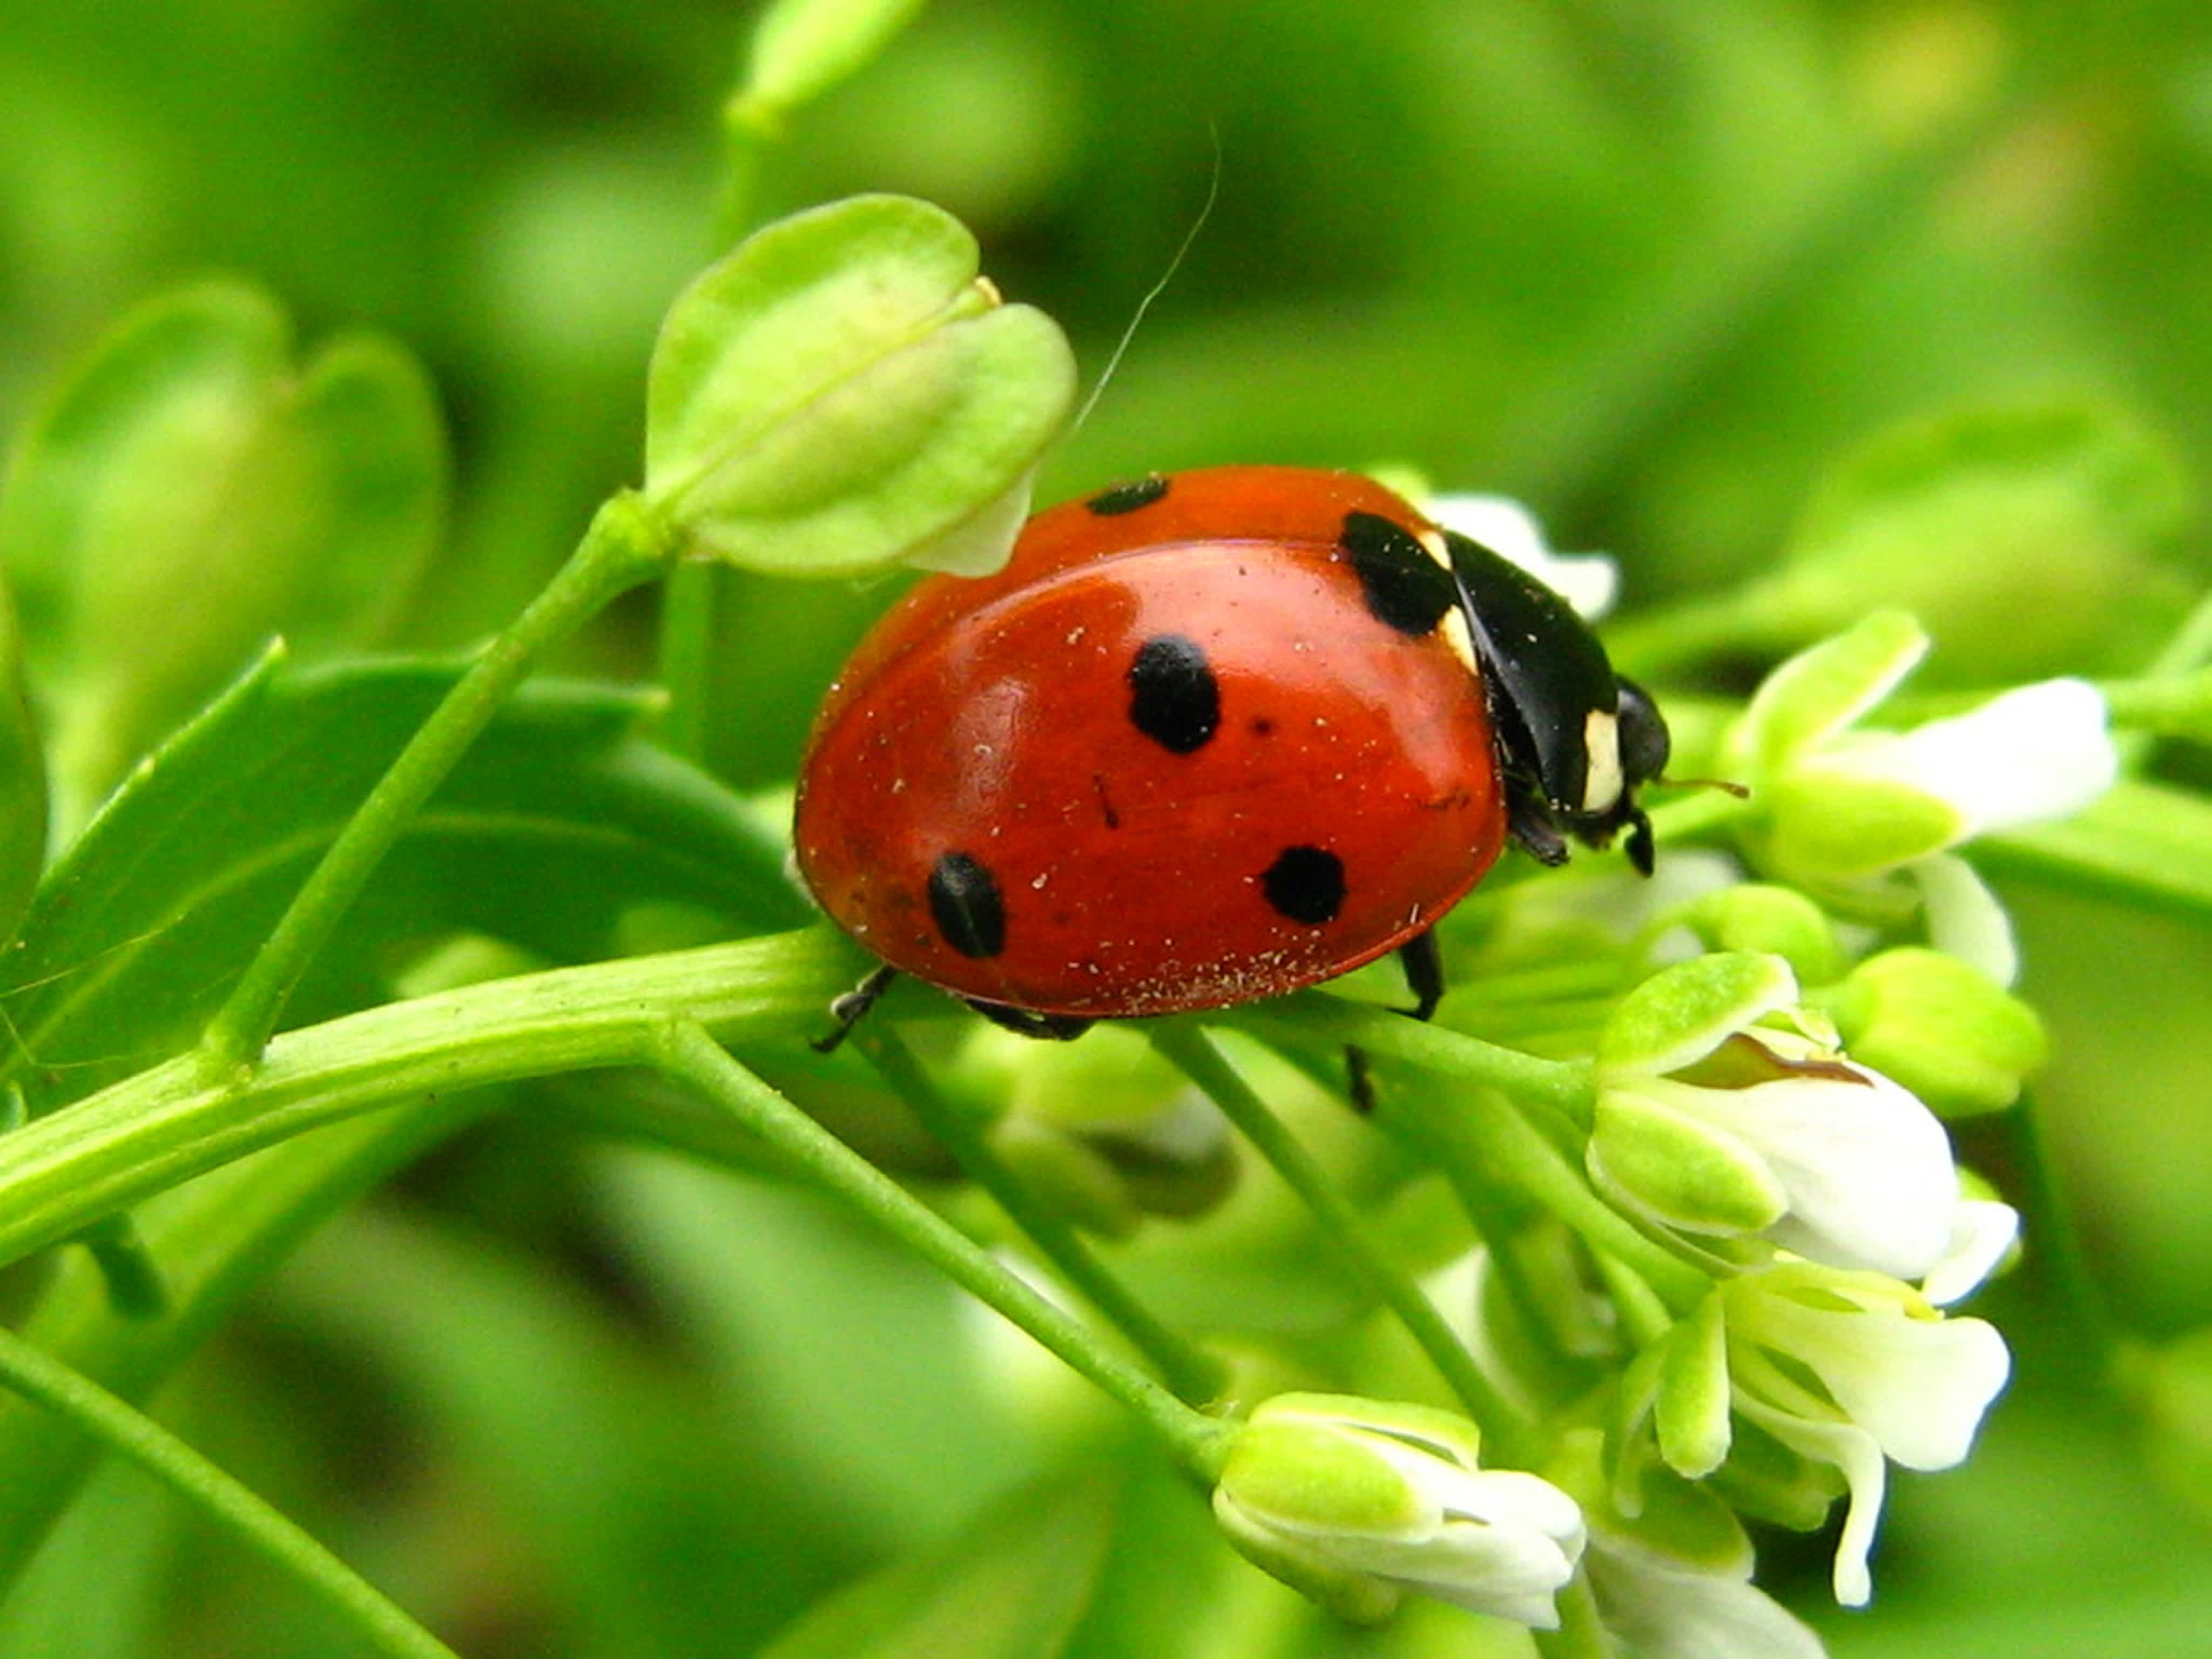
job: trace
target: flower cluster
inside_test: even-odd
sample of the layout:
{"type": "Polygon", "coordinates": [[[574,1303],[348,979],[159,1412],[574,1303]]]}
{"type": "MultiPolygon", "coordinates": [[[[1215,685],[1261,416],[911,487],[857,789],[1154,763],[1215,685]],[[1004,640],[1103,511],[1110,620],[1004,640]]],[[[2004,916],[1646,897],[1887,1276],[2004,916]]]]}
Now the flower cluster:
{"type": "MultiPolygon", "coordinates": [[[[1484,1224],[1472,1343],[1499,1395],[1528,1414],[1510,1425],[1515,1468],[1482,1467],[1474,1423],[1425,1406],[1291,1393],[1265,1399],[1236,1431],[1214,1493],[1220,1527],[1246,1557],[1346,1618],[1376,1620],[1418,1592],[1540,1630],[1559,1627],[1570,1595],[1618,1652],[1644,1659],[1816,1658],[1813,1632],[1755,1586],[1746,1521],[1811,1528],[1844,1503],[1832,1590],[1844,1605],[1865,1603],[1888,1465],[1931,1471],[1960,1463],[2009,1374],[2009,1352],[1993,1325],[1945,1311],[1981,1285],[2016,1247],[2019,1218],[1956,1164],[1944,1119],[2004,1109],[2046,1054],[2040,1024],[2008,990],[2017,964],[2004,913],[1954,848],[1980,832],[2075,811],[2113,781],[2117,762],[2097,692],[2075,680],[2033,684],[1905,731],[1860,727],[1928,647],[1917,623],[1885,613],[1784,663],[1710,747],[1712,769],[1749,787],[1748,799],[1708,811],[1737,860],[1672,887],[1662,872],[1608,951],[1629,968],[1587,1042],[1589,1095],[1578,1149],[1591,1195],[1657,1252],[1648,1262],[1625,1260],[1586,1215],[1484,1224]]],[[[1552,557],[1510,504],[1460,502],[1536,565],[1552,557]]],[[[1510,1111],[1498,1093],[1398,1104],[1401,1113],[1510,1111]]],[[[1528,901],[1559,918],[1578,902],[1571,882],[1528,901]]]]}

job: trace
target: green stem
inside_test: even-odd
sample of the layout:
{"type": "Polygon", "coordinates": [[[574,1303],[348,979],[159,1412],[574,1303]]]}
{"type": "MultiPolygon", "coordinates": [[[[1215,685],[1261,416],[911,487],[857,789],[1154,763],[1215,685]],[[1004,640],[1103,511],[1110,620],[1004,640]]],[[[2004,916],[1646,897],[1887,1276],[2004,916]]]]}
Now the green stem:
{"type": "Polygon", "coordinates": [[[1233,1428],[1193,1409],[1101,1342],[1083,1324],[1015,1277],[988,1253],[822,1127],[728,1054],[696,1023],[681,1019],[664,1027],[657,1048],[657,1062],[670,1078],[695,1089],[802,1170],[1005,1317],[1133,1413],[1193,1473],[1210,1483],[1217,1474],[1233,1428]]]}
{"type": "Polygon", "coordinates": [[[1194,1024],[1170,1021],[1146,1028],[1156,1048],[1202,1090],[1313,1213],[1326,1235],[1368,1292],[1394,1312],[1471,1415],[1499,1445],[1504,1462],[1511,1462],[1515,1445],[1529,1426],[1521,1412],[1480,1370],[1468,1351],[1422,1291],[1382,1251],[1359,1212],[1329,1176],[1194,1024]]]}
{"type": "Polygon", "coordinates": [[[888,1021],[863,1022],[851,1038],[971,1179],[982,1188],[1070,1285],[1129,1340],[1182,1400],[1197,1404],[1217,1397],[1226,1381],[1223,1364],[1161,1322],[1093,1254],[1063,1214],[1040,1202],[1022,1178],[999,1157],[976,1120],[945,1099],[888,1021]]]}
{"type": "Polygon", "coordinates": [[[200,1052],[204,1071],[210,1079],[251,1063],[264,1048],[295,985],[398,836],[543,653],[603,608],[611,599],[665,568],[674,557],[674,539],[634,492],[623,492],[605,504],[570,559],[508,630],[492,642],[415,736],[331,845],[203,1036],[200,1052]]]}
{"type": "Polygon", "coordinates": [[[1364,1008],[1319,993],[1301,995],[1235,1012],[1225,1021],[1266,1035],[1310,1036],[1316,1029],[1375,1054],[1390,1055],[1439,1074],[1459,1085],[1484,1085],[1507,1097],[1503,1102],[1467,1098],[1463,1091],[1436,1097],[1437,1109],[1416,1133],[1449,1156],[1468,1160],[1468,1182],[1508,1182],[1543,1206],[1593,1246],[1621,1258],[1674,1306],[1686,1306],[1707,1288],[1708,1275],[1645,1235],[1595,1194],[1585,1177],[1532,1122],[1524,1108],[1550,1108],[1576,1125],[1588,1125],[1594,1113],[1594,1085],[1588,1064],[1541,1060],[1381,1010],[1364,1008]]]}
{"type": "Polygon", "coordinates": [[[1423,1133],[1447,1156],[1468,1164],[1470,1180],[1510,1182],[1567,1225],[1595,1250],[1617,1257],[1659,1291],[1671,1308],[1686,1308],[1710,1287],[1708,1275],[1640,1231],[1595,1193],[1585,1176],[1512,1101],[1460,1096],[1437,1096],[1423,1133]]]}
{"type": "Polygon", "coordinates": [[[190,1052],[0,1136],[0,1263],[76,1235],[93,1221],[229,1162],[319,1127],[412,1099],[450,1099],[456,1115],[474,1109],[460,1092],[486,1084],[646,1061],[657,1033],[671,1018],[689,1018],[732,1038],[786,1038],[819,1024],[822,1009],[854,976],[852,951],[826,926],[793,934],[503,979],[384,1006],[277,1036],[252,1073],[209,1081],[190,1052]]]}
{"type": "Polygon", "coordinates": [[[1587,1065],[1549,1060],[1324,993],[1307,992],[1207,1018],[1251,1030],[1269,1040],[1328,1037],[1377,1055],[1387,1055],[1501,1091],[1515,1099],[1549,1105],[1580,1120],[1588,1118],[1593,1090],[1587,1065]]]}
{"type": "Polygon", "coordinates": [[[237,1535],[247,1547],[319,1600],[375,1651],[401,1659],[457,1659],[453,1650],[434,1638],[303,1530],[207,1459],[119,1399],[6,1329],[0,1328],[0,1381],[27,1399],[40,1404],[144,1469],[237,1535]]]}
{"type": "Polygon", "coordinates": [[[714,653],[716,568],[702,562],[678,564],[664,586],[659,619],[658,678],[667,696],[667,705],[656,729],[659,740],[671,752],[696,762],[703,757],[707,703],[714,653]]]}
{"type": "Polygon", "coordinates": [[[1620,1650],[1601,1620],[1587,1573],[1579,1572],[1555,1597],[1562,1622],[1557,1630],[1533,1632],[1535,1648],[1541,1659],[1618,1659],[1620,1650]]]}

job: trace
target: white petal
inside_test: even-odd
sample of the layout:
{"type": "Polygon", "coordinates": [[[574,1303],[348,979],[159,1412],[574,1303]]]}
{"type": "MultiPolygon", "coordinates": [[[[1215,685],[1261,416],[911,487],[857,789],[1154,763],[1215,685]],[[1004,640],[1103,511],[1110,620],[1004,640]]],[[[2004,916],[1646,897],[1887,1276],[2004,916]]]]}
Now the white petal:
{"type": "Polygon", "coordinates": [[[2108,732],[2106,705],[2100,693],[2084,680],[2062,678],[2017,688],[1961,716],[1929,723],[1896,738],[1871,737],[1834,757],[1852,769],[1876,773],[1952,805],[1969,823],[1969,834],[2068,816],[2103,794],[2117,776],[2118,755],[2108,732]]]}
{"type": "Polygon", "coordinates": [[[1633,1555],[1594,1546],[1586,1566],[1603,1623],[1629,1659],[1826,1659],[1826,1649],[1811,1629],[1741,1576],[1669,1571],[1633,1555]]]}
{"type": "Polygon", "coordinates": [[[1532,574],[1565,599],[1586,620],[1601,617],[1612,608],[1618,589],[1618,566],[1610,556],[1600,554],[1562,555],[1552,552],[1535,519],[1522,504],[1505,496],[1479,494],[1455,494],[1431,497],[1423,505],[1439,525],[1472,538],[1532,574]]]}
{"type": "Polygon", "coordinates": [[[1745,1401],[1738,1407],[1790,1449],[1812,1460],[1833,1465],[1843,1473],[1848,1489],[1846,1514],[1832,1570],[1832,1589],[1839,1604],[1863,1607],[1872,1596],[1869,1557],[1886,1493],[1886,1468],[1881,1449],[1871,1436],[1850,1425],[1818,1423],[1760,1407],[1755,1401],[1745,1401]]]}
{"type": "Polygon", "coordinates": [[[1935,948],[1979,969],[1999,985],[2008,988],[2018,977],[2017,946],[2008,913],[1971,865],[1954,854],[1936,854],[1911,862],[1905,869],[1921,888],[1929,942],[1935,948]]]}
{"type": "Polygon", "coordinates": [[[1994,1200],[1966,1199],[1960,1201],[1954,1214],[1951,1244],[1943,1260],[1929,1271],[1922,1285],[1922,1294],[1931,1304],[1941,1308],[1966,1298],[1988,1278],[2011,1249],[2020,1232],[2020,1216],[2011,1206],[1994,1200]]]}
{"type": "MultiPolygon", "coordinates": [[[[1646,1088],[1754,1147],[1786,1193],[1790,1212],[1765,1235],[1787,1249],[1828,1266],[1872,1270],[1916,1279],[1942,1260],[1949,1244],[1959,1188],[1948,1140],[1940,1121],[1916,1097],[1879,1073],[1852,1066],[1863,1084],[1825,1078],[1790,1078],[1737,1090],[1699,1088],[1662,1081],[1646,1088]]],[[[1760,1032],[1758,1037],[1788,1053],[1781,1034],[1760,1032]]]]}
{"type": "Polygon", "coordinates": [[[1538,1477],[1516,1471],[1440,1471],[1421,1472],[1394,1455],[1390,1461],[1407,1468],[1443,1507],[1437,1528],[1423,1535],[1390,1538],[1333,1536],[1324,1546],[1329,1557],[1349,1568],[1389,1578],[1463,1607],[1542,1629],[1558,1626],[1554,1594],[1571,1578],[1586,1540],[1581,1510],[1563,1491],[1538,1477]]]}
{"type": "Polygon", "coordinates": [[[1763,1299],[1756,1321],[1758,1342],[1813,1370],[1850,1422],[1871,1434],[1885,1454],[1905,1467],[1925,1471],[1952,1467],[1965,1460],[1985,1412],[2009,1378],[2009,1353],[1996,1328],[1980,1319],[1914,1318],[1902,1310],[1830,1311],[1778,1296],[1763,1299]]]}

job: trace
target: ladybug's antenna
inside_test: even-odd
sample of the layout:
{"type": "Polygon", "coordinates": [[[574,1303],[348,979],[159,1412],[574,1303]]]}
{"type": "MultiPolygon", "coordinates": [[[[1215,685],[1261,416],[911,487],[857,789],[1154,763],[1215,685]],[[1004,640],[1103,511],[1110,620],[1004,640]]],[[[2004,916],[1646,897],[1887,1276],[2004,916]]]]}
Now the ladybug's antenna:
{"type": "Polygon", "coordinates": [[[1209,117],[1207,129],[1212,149],[1212,167],[1206,198],[1165,270],[1141,298],[1100,375],[1070,428],[1071,433],[1082,428],[1115,374],[1150,308],[1173,280],[1212,214],[1218,199],[1223,170],[1223,149],[1218,125],[1209,117]]]}

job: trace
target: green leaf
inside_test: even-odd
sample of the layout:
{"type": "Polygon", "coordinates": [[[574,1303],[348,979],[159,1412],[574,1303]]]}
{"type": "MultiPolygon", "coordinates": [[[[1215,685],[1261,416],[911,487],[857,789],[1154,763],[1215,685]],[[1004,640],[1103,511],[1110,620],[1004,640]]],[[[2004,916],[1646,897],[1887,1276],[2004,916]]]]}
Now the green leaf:
{"type": "Polygon", "coordinates": [[[2067,819],[2030,826],[1983,838],[1974,845],[1974,862],[1993,874],[2035,880],[2112,898],[2142,908],[2186,915],[2202,925],[2212,922],[2212,799],[2164,784],[2124,779],[2084,811],[2067,819]]]}
{"type": "Polygon", "coordinates": [[[288,634],[307,653],[376,639],[404,603],[442,525],[447,476],[441,426],[427,380],[398,347],[369,337],[344,337],[297,366],[288,320],[258,289],[216,280],[151,300],[110,328],[30,426],[0,491],[0,553],[19,588],[36,680],[56,711],[55,774],[73,822],[152,741],[215,691],[272,634],[288,634]]]}
{"type": "Polygon", "coordinates": [[[1011,1495],[942,1548],[908,1559],[840,1595],[806,1617],[763,1652],[762,1659],[934,1659],[954,1654],[963,1659],[1045,1659],[1060,1654],[1092,1601],[1108,1557],[1120,1480],[1093,1469],[1036,1484],[1011,1495]]]}
{"type": "MultiPolygon", "coordinates": [[[[41,884],[0,993],[18,1045],[5,1062],[40,1109],[88,1091],[189,1043],[333,835],[456,677],[448,665],[413,661],[293,671],[275,653],[144,764],[41,884]]],[[[641,907],[682,907],[729,929],[801,921],[805,909],[781,873],[781,845],[720,787],[638,735],[643,705],[634,695],[586,684],[530,686],[501,713],[402,841],[306,987],[297,1023],[386,998],[392,973],[424,946],[456,932],[484,933],[555,961],[586,960],[615,950],[621,924],[641,907]]]]}
{"type": "Polygon", "coordinates": [[[746,82],[730,106],[732,118],[765,133],[775,132],[788,112],[810,102],[871,62],[920,10],[923,0],[779,0],[763,14],[753,37],[746,82]]]}
{"type": "Polygon", "coordinates": [[[0,946],[11,940],[35,888],[44,859],[47,831],[47,805],[44,755],[25,692],[13,606],[4,588],[0,586],[0,946]]]}
{"type": "Polygon", "coordinates": [[[1065,421],[1074,396],[1073,358],[1056,325],[1034,308],[1004,305],[978,274],[978,247],[967,230],[943,210],[908,198],[853,198],[782,220],[757,234],[691,285],[672,307],[654,354],[649,385],[645,494],[651,508],[676,521],[698,555],[784,574],[849,574],[921,556],[967,568],[1002,561],[1026,505],[1030,475],[1065,421]],[[944,550],[967,532],[981,544],[944,550]]]}
{"type": "Polygon", "coordinates": [[[1936,670],[1955,683],[1984,684],[2046,672],[2053,661],[2120,669],[2149,657],[2190,590],[2172,555],[2191,515],[2191,489],[2172,449],[2124,412],[2094,403],[2059,400],[1958,409],[1887,433],[1844,460],[1815,495],[1793,536],[1786,568],[1759,592],[1758,604],[1785,617],[1799,636],[1840,627],[1872,605],[1893,605],[1917,613],[1942,643],[1936,670]]]}

